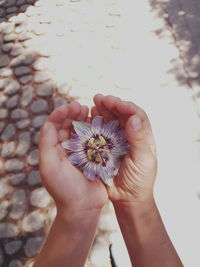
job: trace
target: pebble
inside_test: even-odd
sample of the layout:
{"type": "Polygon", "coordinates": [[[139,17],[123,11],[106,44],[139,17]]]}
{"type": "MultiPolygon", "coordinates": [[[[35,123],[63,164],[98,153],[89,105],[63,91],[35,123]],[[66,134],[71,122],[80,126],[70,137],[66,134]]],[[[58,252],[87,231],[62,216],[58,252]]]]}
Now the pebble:
{"type": "Polygon", "coordinates": [[[39,70],[39,71],[49,68],[49,60],[46,58],[41,57],[41,58],[38,59],[34,62],[33,67],[35,70],[39,70]]]}
{"type": "Polygon", "coordinates": [[[25,52],[27,53],[23,53],[23,55],[20,55],[12,60],[10,63],[10,64],[12,67],[16,67],[22,65],[27,65],[32,64],[35,59],[35,54],[32,52],[33,53],[29,52],[25,52]]]}
{"type": "Polygon", "coordinates": [[[24,4],[26,5],[22,5],[20,8],[20,10],[21,12],[25,12],[26,11],[29,6],[30,8],[30,5],[24,4]]]}
{"type": "Polygon", "coordinates": [[[48,82],[42,84],[38,86],[37,86],[36,90],[36,94],[40,96],[51,96],[53,93],[53,88],[54,88],[52,83],[48,82]]]}
{"type": "Polygon", "coordinates": [[[107,266],[109,264],[110,260],[110,254],[108,245],[105,240],[101,237],[97,237],[93,245],[93,247],[90,254],[89,258],[91,263],[95,265],[96,266],[107,266]]]}
{"type": "Polygon", "coordinates": [[[38,145],[39,143],[40,131],[38,131],[34,133],[32,140],[34,144],[38,145]]]}
{"type": "Polygon", "coordinates": [[[29,153],[27,159],[28,164],[32,166],[34,166],[38,165],[39,161],[39,150],[37,149],[35,149],[29,153]]]}
{"type": "Polygon", "coordinates": [[[26,30],[26,25],[24,24],[25,25],[22,24],[18,26],[15,28],[15,33],[21,33],[26,30]]]}
{"type": "Polygon", "coordinates": [[[9,83],[5,88],[5,93],[9,95],[12,95],[18,92],[20,88],[20,84],[15,80],[10,81],[9,83]]]}
{"type": "Polygon", "coordinates": [[[26,110],[20,109],[14,109],[11,113],[11,118],[15,120],[17,119],[21,119],[29,117],[28,116],[28,112],[26,110]]]}
{"type": "Polygon", "coordinates": [[[12,142],[5,143],[2,145],[1,152],[1,156],[4,158],[14,156],[15,149],[16,147],[16,143],[14,141],[10,141],[12,142]]]}
{"type": "Polygon", "coordinates": [[[17,159],[9,159],[11,160],[7,160],[5,163],[5,170],[9,172],[15,171],[19,171],[23,169],[24,168],[24,164],[21,160],[17,159]]]}
{"type": "Polygon", "coordinates": [[[34,82],[39,83],[45,82],[51,79],[52,79],[52,77],[51,73],[47,72],[36,72],[34,78],[34,82]]]}
{"type": "Polygon", "coordinates": [[[22,66],[15,68],[15,70],[14,71],[16,76],[22,76],[27,74],[31,74],[31,68],[30,68],[26,66],[22,66]]]}
{"type": "MultiPolygon", "coordinates": [[[[24,13],[18,13],[18,15],[17,16],[13,16],[11,19],[11,21],[17,25],[21,24],[25,22],[26,22],[27,18],[26,14],[24,13]]],[[[24,0],[26,1],[28,0],[24,0]]]]}
{"type": "Polygon", "coordinates": [[[23,182],[26,176],[24,173],[17,173],[19,174],[14,174],[10,176],[10,183],[15,186],[21,184],[19,183],[23,182]]]}
{"type": "Polygon", "coordinates": [[[49,194],[45,188],[41,187],[42,188],[38,188],[32,191],[30,197],[30,201],[31,205],[39,208],[43,208],[48,206],[51,202],[51,198],[49,194]]]}
{"type": "MultiPolygon", "coordinates": [[[[0,107],[2,107],[6,102],[8,98],[8,97],[3,94],[0,94],[0,107]]],[[[3,115],[3,114],[2,113],[2,115],[3,115]]]]}
{"type": "Polygon", "coordinates": [[[17,260],[13,260],[9,263],[8,267],[23,267],[22,263],[20,262],[22,261],[17,260]]]}
{"type": "Polygon", "coordinates": [[[16,130],[13,124],[8,124],[4,130],[1,136],[1,138],[3,141],[7,141],[13,138],[16,132],[16,130]]]}
{"type": "Polygon", "coordinates": [[[23,46],[19,43],[16,43],[13,47],[11,53],[9,53],[13,56],[18,56],[22,54],[23,54],[24,50],[23,46]]]}
{"type": "Polygon", "coordinates": [[[19,79],[20,83],[24,84],[23,85],[28,83],[31,82],[31,81],[33,77],[32,75],[27,75],[25,76],[24,76],[19,79]]]}
{"type": "Polygon", "coordinates": [[[48,110],[48,102],[46,100],[42,99],[37,99],[39,100],[35,100],[31,105],[30,108],[32,112],[36,114],[40,113],[45,112],[48,110]]]}
{"type": "Polygon", "coordinates": [[[7,42],[12,42],[16,40],[17,38],[17,34],[13,33],[9,34],[5,34],[3,38],[4,41],[7,42]]]}
{"type": "Polygon", "coordinates": [[[3,77],[8,77],[12,75],[12,70],[9,68],[4,68],[0,69],[0,75],[3,77]]]}
{"type": "Polygon", "coordinates": [[[68,94],[71,88],[71,85],[65,84],[63,84],[59,86],[58,87],[57,89],[60,94],[68,94]]]}
{"type": "Polygon", "coordinates": [[[6,5],[4,6],[9,7],[14,6],[16,4],[16,0],[7,0],[6,3],[6,5]]]}
{"type": "Polygon", "coordinates": [[[16,190],[13,196],[12,201],[13,206],[12,207],[10,212],[9,217],[13,219],[20,219],[24,213],[25,212],[26,204],[26,195],[24,190],[23,189],[20,189],[16,190]]]}
{"type": "Polygon", "coordinates": [[[24,41],[28,40],[32,38],[32,34],[29,32],[24,32],[18,35],[18,40],[20,41],[24,41]]]}
{"type": "Polygon", "coordinates": [[[0,134],[2,132],[5,126],[5,122],[4,121],[0,121],[0,134]]]}
{"type": "Polygon", "coordinates": [[[28,127],[31,123],[31,120],[29,119],[22,119],[24,120],[17,121],[16,125],[18,129],[24,129],[28,127]]]}
{"type": "Polygon", "coordinates": [[[6,13],[9,14],[17,12],[17,8],[15,7],[10,7],[6,9],[6,13]]]}
{"type": "Polygon", "coordinates": [[[5,78],[4,79],[0,79],[0,90],[2,90],[8,85],[9,81],[9,79],[5,78]]]}
{"type": "Polygon", "coordinates": [[[2,249],[0,246],[0,266],[3,266],[4,262],[4,254],[2,249]]]}
{"type": "Polygon", "coordinates": [[[67,105],[68,104],[67,100],[61,97],[57,97],[53,99],[53,101],[54,109],[55,109],[60,106],[63,105],[67,105]]]}
{"type": "Polygon", "coordinates": [[[1,179],[0,182],[0,199],[6,196],[9,192],[9,187],[5,179],[1,179]]]}
{"type": "Polygon", "coordinates": [[[4,108],[1,108],[0,111],[0,120],[3,119],[7,118],[8,114],[8,110],[4,108]]]}
{"type": "Polygon", "coordinates": [[[16,237],[18,235],[19,231],[18,227],[15,224],[7,222],[3,222],[5,223],[0,223],[0,238],[7,238],[16,237]]]}
{"type": "Polygon", "coordinates": [[[21,99],[21,105],[24,106],[28,106],[32,100],[33,98],[33,87],[31,86],[28,86],[24,87],[21,99]]]}
{"type": "Polygon", "coordinates": [[[19,101],[19,95],[15,95],[11,97],[10,97],[8,101],[6,103],[6,107],[11,109],[16,107],[18,105],[19,101]]]}
{"type": "Polygon", "coordinates": [[[9,206],[9,202],[7,201],[1,201],[0,206],[0,220],[4,219],[7,214],[8,210],[7,210],[9,206]]]}
{"type": "Polygon", "coordinates": [[[28,150],[30,149],[31,143],[31,137],[30,132],[26,131],[28,132],[22,132],[19,136],[19,142],[17,147],[16,152],[17,155],[22,156],[26,154],[27,154],[28,150]]]}
{"type": "Polygon", "coordinates": [[[39,251],[43,243],[44,238],[41,236],[37,236],[39,237],[32,237],[28,239],[25,245],[25,255],[28,257],[32,257],[36,255],[39,251]]]}
{"type": "Polygon", "coordinates": [[[35,211],[34,211],[25,216],[22,221],[22,227],[23,231],[28,232],[35,232],[39,230],[44,227],[44,223],[45,219],[44,215],[37,210],[35,211]]]}
{"type": "Polygon", "coordinates": [[[117,231],[119,228],[117,221],[113,214],[102,214],[99,221],[99,229],[102,231],[117,231]]]}
{"type": "Polygon", "coordinates": [[[0,8],[0,17],[3,17],[4,15],[4,9],[0,8]]]}
{"type": "Polygon", "coordinates": [[[32,186],[35,185],[41,184],[40,172],[35,170],[31,171],[28,175],[28,184],[32,186]]]}
{"type": "Polygon", "coordinates": [[[34,117],[34,119],[32,121],[32,126],[35,128],[40,128],[44,123],[48,116],[46,115],[41,115],[34,117]]]}
{"type": "Polygon", "coordinates": [[[4,27],[2,27],[2,31],[4,34],[8,34],[13,32],[15,24],[14,26],[14,23],[5,23],[3,26],[3,23],[0,25],[4,27]]]}
{"type": "Polygon", "coordinates": [[[9,62],[9,58],[8,55],[4,55],[6,54],[2,55],[1,54],[0,61],[0,68],[7,66],[9,62]]]}
{"type": "Polygon", "coordinates": [[[17,6],[19,6],[24,4],[28,1],[26,0],[17,0],[17,6]]]}
{"type": "Polygon", "coordinates": [[[9,53],[12,49],[14,45],[13,43],[6,43],[8,44],[4,44],[2,47],[2,51],[6,53],[9,53]]]}
{"type": "Polygon", "coordinates": [[[16,253],[21,249],[22,245],[22,241],[20,240],[14,240],[16,241],[12,241],[5,244],[4,247],[6,254],[11,255],[15,254],[16,253]]]}

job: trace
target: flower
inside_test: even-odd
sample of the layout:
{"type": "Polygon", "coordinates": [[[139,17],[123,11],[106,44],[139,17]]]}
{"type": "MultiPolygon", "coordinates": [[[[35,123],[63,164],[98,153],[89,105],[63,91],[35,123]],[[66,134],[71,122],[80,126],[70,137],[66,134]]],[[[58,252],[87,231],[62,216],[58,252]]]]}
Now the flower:
{"type": "Polygon", "coordinates": [[[74,129],[75,133],[72,133],[71,139],[66,140],[61,143],[62,147],[66,149],[71,153],[68,159],[73,165],[80,169],[83,173],[89,180],[93,180],[97,178],[101,178],[105,184],[110,185],[113,179],[117,174],[119,169],[122,158],[127,153],[128,149],[128,144],[125,138],[124,133],[120,126],[117,120],[108,121],[110,122],[104,124],[103,117],[97,116],[93,119],[91,124],[84,122],[74,121],[72,122],[74,129]]]}

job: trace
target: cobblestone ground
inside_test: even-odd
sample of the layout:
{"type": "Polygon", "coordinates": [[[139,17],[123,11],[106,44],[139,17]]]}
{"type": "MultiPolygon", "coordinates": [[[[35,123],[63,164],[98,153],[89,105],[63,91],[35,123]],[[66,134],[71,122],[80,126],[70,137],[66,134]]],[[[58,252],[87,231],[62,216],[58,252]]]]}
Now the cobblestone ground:
{"type": "MultiPolygon", "coordinates": [[[[149,86],[154,86],[153,78],[161,73],[160,69],[171,72],[173,77],[180,85],[191,89],[193,98],[199,107],[200,91],[199,87],[200,83],[199,53],[200,23],[198,15],[200,11],[198,0],[150,1],[141,1],[134,13],[144,13],[144,17],[132,24],[132,18],[131,1],[104,0],[100,1],[94,0],[77,1],[61,0],[0,0],[0,131],[1,145],[0,174],[0,266],[12,267],[31,266],[31,262],[41,246],[49,226],[54,218],[56,212],[53,201],[42,185],[38,169],[38,144],[39,130],[47,116],[53,109],[64,103],[69,103],[74,97],[86,104],[91,103],[91,96],[96,92],[113,92],[120,96],[132,94],[132,74],[136,74],[134,78],[135,83],[144,87],[144,77],[138,77],[137,73],[142,69],[146,73],[145,77],[149,86]],[[145,46],[141,46],[140,37],[145,27],[150,33],[147,40],[154,46],[156,43],[153,38],[168,38],[171,46],[170,55],[165,57],[171,62],[169,67],[158,65],[145,46]],[[127,45],[129,36],[131,31],[137,37],[127,45]],[[155,75],[147,75],[154,61],[155,75]],[[149,19],[148,14],[157,14],[157,16],[149,19]],[[125,73],[123,67],[129,62],[125,73]],[[134,46],[134,56],[130,56],[134,46]],[[137,52],[143,48],[143,54],[137,52]],[[124,31],[129,24],[129,31],[124,31]],[[110,87],[110,91],[106,91],[106,87],[110,87]],[[140,63],[145,58],[142,67],[140,63]]],[[[116,231],[118,226],[114,217],[112,207],[109,203],[103,211],[95,241],[87,263],[88,267],[96,266],[107,267],[111,266],[110,260],[109,245],[118,246],[118,254],[124,254],[127,259],[121,238],[116,231]]],[[[162,76],[158,78],[159,89],[163,80],[162,76]]],[[[124,262],[118,266],[129,267],[129,263],[124,262]]],[[[159,52],[154,50],[163,58],[163,51],[159,52]]]]}

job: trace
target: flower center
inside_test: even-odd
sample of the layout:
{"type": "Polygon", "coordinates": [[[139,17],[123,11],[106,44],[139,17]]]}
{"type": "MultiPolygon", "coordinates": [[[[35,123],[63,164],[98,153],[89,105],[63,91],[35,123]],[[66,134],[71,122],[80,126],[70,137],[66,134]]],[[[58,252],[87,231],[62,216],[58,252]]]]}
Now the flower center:
{"type": "Polygon", "coordinates": [[[111,144],[107,141],[106,141],[104,137],[100,135],[100,136],[90,138],[86,145],[86,152],[88,160],[98,163],[100,163],[105,164],[108,159],[108,155],[110,148],[111,144]]]}

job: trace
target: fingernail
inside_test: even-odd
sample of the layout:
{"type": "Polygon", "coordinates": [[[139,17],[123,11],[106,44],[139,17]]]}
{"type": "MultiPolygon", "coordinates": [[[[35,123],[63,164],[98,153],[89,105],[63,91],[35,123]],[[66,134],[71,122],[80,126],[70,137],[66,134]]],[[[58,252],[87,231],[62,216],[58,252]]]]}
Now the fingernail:
{"type": "Polygon", "coordinates": [[[44,124],[42,129],[43,131],[43,133],[47,133],[48,130],[49,132],[51,125],[51,123],[49,122],[45,122],[45,124],[44,124]]]}
{"type": "Polygon", "coordinates": [[[140,117],[136,115],[134,115],[131,120],[131,126],[134,131],[137,131],[141,129],[142,125],[142,121],[140,117]]]}

